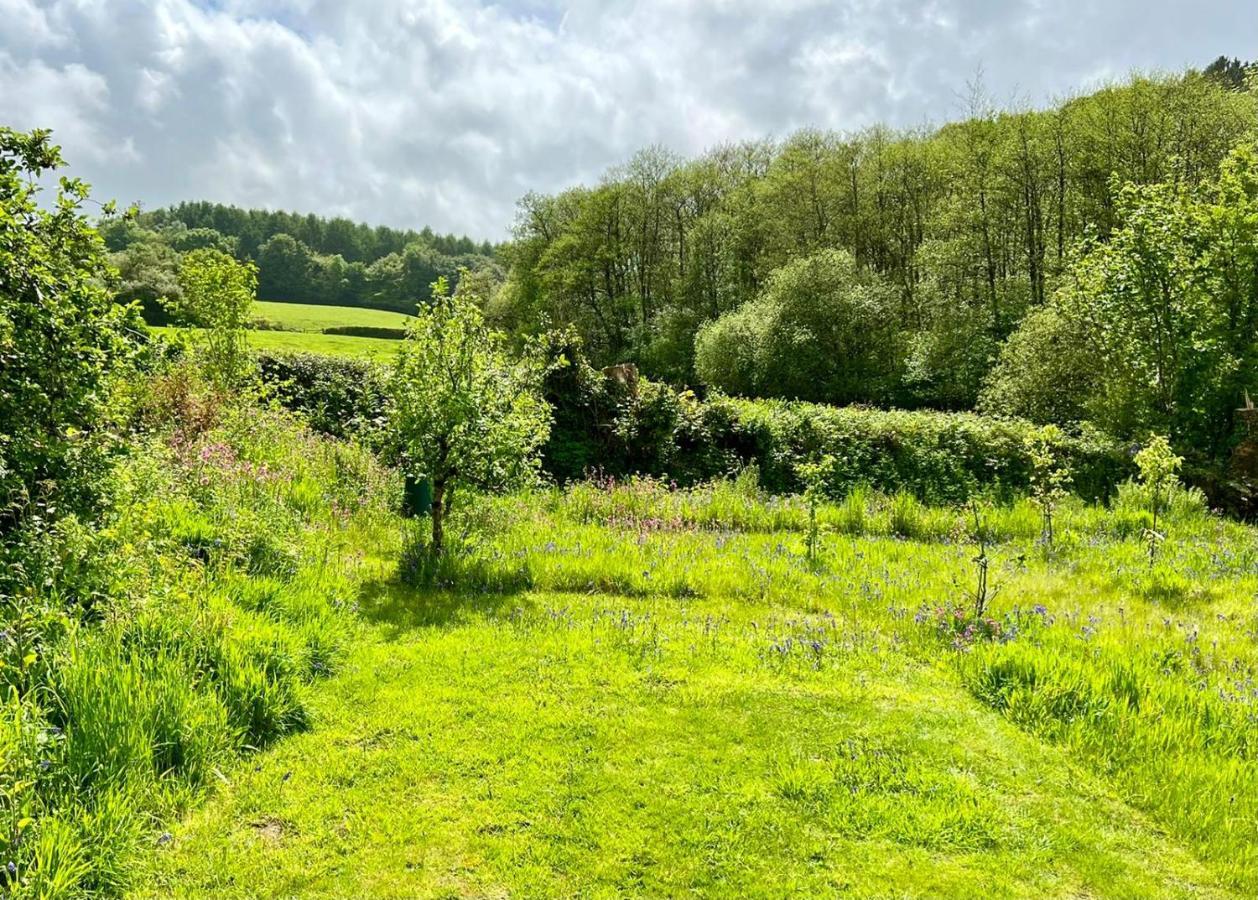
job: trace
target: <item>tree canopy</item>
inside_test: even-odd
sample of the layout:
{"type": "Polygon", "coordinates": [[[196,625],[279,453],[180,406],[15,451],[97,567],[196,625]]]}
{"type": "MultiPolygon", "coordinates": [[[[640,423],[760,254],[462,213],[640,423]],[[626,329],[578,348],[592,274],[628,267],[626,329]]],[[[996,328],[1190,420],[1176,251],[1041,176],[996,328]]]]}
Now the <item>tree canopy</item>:
{"type": "Polygon", "coordinates": [[[163,321],[158,299],[176,297],[179,254],[209,248],[255,264],[258,270],[257,299],[387,309],[410,313],[429,298],[429,286],[440,276],[455,284],[462,269],[496,272],[495,248],[488,243],[430,231],[398,230],[309,215],[247,209],[197,201],[143,213],[126,221],[101,222],[101,231],[116,266],[125,273],[124,295],[142,300],[146,319],[157,324],[163,321]]]}
{"type": "Polygon", "coordinates": [[[432,481],[432,552],[439,555],[444,549],[443,524],[458,485],[497,489],[515,483],[537,471],[537,452],[548,436],[551,412],[540,392],[545,368],[540,353],[529,351],[517,357],[507,351],[505,336],[488,328],[480,308],[485,299],[466,291],[451,293],[448,284],[440,278],[432,287],[433,303],[418,312],[399,353],[390,390],[390,419],[403,469],[414,477],[432,481]]]}
{"type": "MultiPolygon", "coordinates": [[[[1124,223],[1121,185],[1202,184],[1258,121],[1258,94],[1231,89],[1212,76],[1191,72],[1176,76],[1137,77],[1042,109],[998,110],[979,88],[973,89],[965,119],[933,129],[893,130],[879,126],[848,135],[806,129],[785,139],[719,147],[692,161],[649,147],[597,183],[551,196],[529,194],[520,203],[514,243],[503,251],[509,278],[490,308],[497,323],[535,333],[554,322],[574,324],[596,363],[634,362],[648,375],[694,386],[706,379],[696,368],[696,336],[704,325],[736,310],[745,325],[779,270],[827,251],[844,251],[862,279],[877,279],[892,292],[884,310],[887,326],[870,335],[881,358],[902,358],[894,385],[877,378],[855,393],[845,386],[820,399],[948,408],[972,408],[1005,340],[1066,281],[1080,241],[1105,239],[1124,223]]],[[[795,391],[763,379],[748,391],[777,396],[795,391]]]]}
{"type": "Polygon", "coordinates": [[[1197,186],[1183,182],[1122,186],[1115,191],[1118,226],[1105,241],[1087,245],[1048,305],[1027,318],[1005,348],[983,401],[985,408],[1046,421],[1092,419],[1118,435],[1168,434],[1203,458],[1219,458],[1238,437],[1234,412],[1245,393],[1255,391],[1258,372],[1258,150],[1242,143],[1221,164],[1215,177],[1197,186]]]}

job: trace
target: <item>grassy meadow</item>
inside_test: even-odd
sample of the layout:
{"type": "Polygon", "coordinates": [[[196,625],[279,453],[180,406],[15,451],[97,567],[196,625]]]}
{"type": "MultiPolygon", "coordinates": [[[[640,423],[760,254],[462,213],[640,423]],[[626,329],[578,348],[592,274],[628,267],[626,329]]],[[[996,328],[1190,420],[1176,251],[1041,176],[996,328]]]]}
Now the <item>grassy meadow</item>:
{"type": "MultiPolygon", "coordinates": [[[[404,329],[410,316],[399,313],[373,309],[279,302],[253,301],[251,309],[254,327],[247,332],[247,342],[253,350],[292,353],[310,353],[387,363],[396,356],[398,343],[394,338],[354,334],[324,333],[327,329],[350,328],[387,329],[404,329]]],[[[182,330],[195,333],[196,329],[182,329],[168,326],[150,326],[150,330],[157,334],[172,336],[182,330]]]]}
{"type": "Polygon", "coordinates": [[[267,301],[254,301],[251,310],[256,322],[263,322],[267,328],[281,330],[318,333],[330,328],[353,326],[388,328],[404,328],[411,317],[401,313],[367,308],[267,301]]]}
{"type": "MultiPolygon", "coordinates": [[[[254,350],[299,353],[310,353],[380,362],[389,362],[397,355],[398,341],[381,338],[301,331],[249,330],[245,333],[249,347],[254,350]]],[[[167,326],[149,326],[150,331],[158,335],[173,336],[182,330],[196,333],[197,329],[186,329],[167,326]]]]}
{"type": "MultiPolygon", "coordinates": [[[[461,550],[433,570],[409,553],[414,523],[379,519],[356,553],[353,636],[334,676],[309,690],[309,730],[224,770],[209,802],[165,833],[135,896],[659,896],[676,894],[914,896],[1248,896],[1258,889],[1258,786],[1252,756],[1258,547],[1253,530],[1207,513],[1197,495],[1178,490],[1153,564],[1142,534],[1148,519],[1140,488],[1126,486],[1109,509],[1072,502],[1059,513],[1054,547],[1041,545],[1039,513],[1027,502],[989,508],[979,522],[989,538],[994,598],[982,616],[973,615],[975,529],[966,512],[861,492],[817,508],[815,533],[804,501],[764,496],[747,475],[686,491],[648,480],[582,485],[469,502],[457,522],[461,550]]],[[[254,614],[282,615],[282,586],[254,614]]]]}
{"type": "Polygon", "coordinates": [[[311,332],[255,330],[248,332],[248,343],[252,349],[265,351],[302,352],[369,360],[379,362],[390,362],[396,355],[399,341],[383,338],[311,332]]]}
{"type": "MultiPolygon", "coordinates": [[[[475,897],[1258,898],[1258,287],[1258,67],[1221,57],[1206,70],[1132,77],[1044,108],[994,109],[980,84],[969,85],[968,119],[933,128],[802,131],[685,157],[649,147],[589,186],[522,196],[504,244],[283,211],[265,183],[301,145],[300,104],[284,105],[286,142],[243,192],[270,209],[195,202],[125,214],[66,166],[52,128],[0,129],[0,900],[475,897]],[[258,297],[325,299],[345,307],[256,301],[258,297]]],[[[164,30],[197,47],[196,28],[235,26],[227,60],[266,38],[288,59],[356,60],[299,10],[272,23],[216,7],[164,30]]],[[[463,198],[459,172],[406,173],[410,152],[337,169],[374,182],[354,211],[392,177],[418,198],[463,198]]],[[[170,106],[195,122],[195,96],[170,106]]],[[[457,137],[424,122],[405,133],[457,137]]],[[[71,30],[90,16],[48,16],[71,30]]]]}

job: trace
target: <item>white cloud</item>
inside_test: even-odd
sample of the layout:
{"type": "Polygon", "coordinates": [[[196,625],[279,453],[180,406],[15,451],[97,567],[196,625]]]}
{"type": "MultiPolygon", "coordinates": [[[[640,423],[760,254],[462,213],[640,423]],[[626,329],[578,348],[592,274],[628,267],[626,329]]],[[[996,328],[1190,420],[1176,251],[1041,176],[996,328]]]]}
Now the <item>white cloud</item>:
{"type": "Polygon", "coordinates": [[[1258,21],[1247,0],[1225,0],[1190,10],[1177,0],[1059,0],[794,0],[771,4],[748,0],[642,0],[638,2],[519,0],[489,3],[425,0],[0,0],[0,122],[20,127],[52,126],[75,170],[97,186],[97,194],[154,205],[196,198],[346,215],[375,223],[432,227],[502,237],[519,194],[590,181],[640,147],[658,142],[687,155],[722,141],[783,134],[804,124],[852,130],[879,120],[909,126],[958,114],[956,96],[980,64],[994,93],[1043,100],[1100,72],[1204,64],[1219,53],[1243,55],[1258,44],[1258,21]]]}
{"type": "Polygon", "coordinates": [[[38,59],[19,62],[0,49],[0,91],[4,112],[0,119],[30,126],[58,125],[57,138],[68,147],[73,147],[85,163],[108,162],[112,159],[131,155],[125,147],[113,147],[104,138],[104,121],[108,115],[109,88],[105,78],[74,62],[59,68],[50,67],[38,59]]]}

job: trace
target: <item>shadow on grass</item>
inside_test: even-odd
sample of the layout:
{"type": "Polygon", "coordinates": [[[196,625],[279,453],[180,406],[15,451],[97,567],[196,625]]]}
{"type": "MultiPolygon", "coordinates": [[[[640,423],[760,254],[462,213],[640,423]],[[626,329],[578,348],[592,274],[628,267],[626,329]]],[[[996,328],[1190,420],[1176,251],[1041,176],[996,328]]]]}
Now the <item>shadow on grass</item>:
{"type": "Polygon", "coordinates": [[[394,577],[365,583],[358,596],[360,613],[369,622],[390,626],[389,639],[395,639],[408,630],[456,625],[478,618],[493,617],[522,608],[531,608],[532,603],[523,599],[531,584],[526,571],[496,565],[474,557],[451,556],[443,557],[436,569],[416,572],[403,566],[394,577]]]}

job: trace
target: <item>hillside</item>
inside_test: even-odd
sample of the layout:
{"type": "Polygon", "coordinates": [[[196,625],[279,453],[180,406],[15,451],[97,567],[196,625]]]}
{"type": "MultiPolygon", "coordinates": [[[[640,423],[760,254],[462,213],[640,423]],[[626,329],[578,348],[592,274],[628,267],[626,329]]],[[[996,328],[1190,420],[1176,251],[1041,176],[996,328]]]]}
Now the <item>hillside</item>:
{"type": "Polygon", "coordinates": [[[430,285],[441,276],[456,284],[462,270],[497,272],[497,249],[487,242],[477,243],[469,238],[434,234],[430,229],[403,231],[334,219],[197,202],[146,212],[128,219],[104,219],[98,226],[122,278],[118,297],[142,303],[149,324],[168,324],[162,298],[177,299],[180,293],[176,270],[184,253],[210,248],[256,264],[258,271],[257,297],[261,300],[410,312],[429,297],[430,285]]]}
{"type": "Polygon", "coordinates": [[[286,302],[258,301],[253,304],[254,327],[259,329],[319,333],[329,329],[362,328],[399,330],[404,328],[411,317],[401,313],[355,307],[343,307],[286,302]]]}

